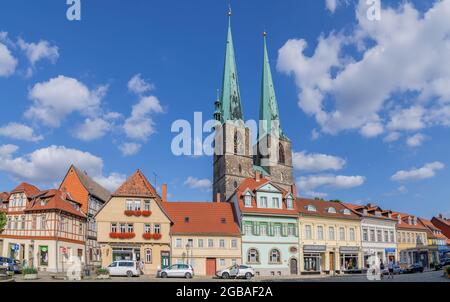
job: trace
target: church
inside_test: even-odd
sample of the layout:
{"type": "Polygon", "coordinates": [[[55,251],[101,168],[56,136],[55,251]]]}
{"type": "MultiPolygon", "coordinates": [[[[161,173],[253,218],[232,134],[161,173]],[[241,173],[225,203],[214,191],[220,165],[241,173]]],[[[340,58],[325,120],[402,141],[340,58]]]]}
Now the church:
{"type": "Polygon", "coordinates": [[[292,150],[291,142],[283,131],[281,126],[277,100],[274,87],[266,44],[267,34],[264,32],[264,55],[262,73],[258,129],[257,133],[252,133],[251,129],[244,123],[244,113],[241,101],[238,77],[231,27],[231,10],[228,14],[228,29],[222,87],[221,93],[215,103],[214,119],[217,121],[215,141],[215,154],[213,158],[213,201],[227,201],[246,178],[254,178],[257,174],[270,179],[272,183],[295,195],[295,185],[293,179],[292,150]],[[252,135],[256,135],[256,144],[252,146],[252,135]]]}

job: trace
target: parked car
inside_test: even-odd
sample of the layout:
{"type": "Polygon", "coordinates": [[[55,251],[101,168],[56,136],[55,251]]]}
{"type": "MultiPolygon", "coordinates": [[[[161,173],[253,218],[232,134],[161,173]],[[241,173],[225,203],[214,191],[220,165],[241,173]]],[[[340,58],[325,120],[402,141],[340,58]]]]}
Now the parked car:
{"type": "Polygon", "coordinates": [[[157,277],[165,278],[172,277],[183,277],[187,279],[193,278],[194,274],[194,270],[192,266],[187,264],[175,264],[166,268],[158,270],[157,273],[157,277]]]}
{"type": "Polygon", "coordinates": [[[450,265],[450,258],[443,258],[439,261],[441,262],[434,267],[436,268],[434,269],[439,270],[448,265],[450,265]]]}
{"type": "Polygon", "coordinates": [[[409,267],[404,270],[404,273],[415,273],[419,272],[422,273],[424,270],[423,264],[417,263],[409,266],[409,267]]]}
{"type": "Polygon", "coordinates": [[[22,273],[22,265],[20,261],[12,258],[2,257],[0,257],[0,266],[6,267],[8,270],[9,271],[16,273],[22,273]]]}
{"type": "MultiPolygon", "coordinates": [[[[393,274],[400,274],[404,273],[404,270],[399,266],[401,265],[395,264],[393,268],[393,274]]],[[[383,274],[386,275],[390,274],[389,273],[389,272],[387,265],[383,271],[383,274]]]]}
{"type": "Polygon", "coordinates": [[[223,279],[236,278],[244,278],[249,280],[250,279],[255,275],[254,269],[252,267],[244,265],[234,265],[230,267],[216,272],[216,276],[223,279]]]}
{"type": "Polygon", "coordinates": [[[126,276],[131,277],[140,275],[140,272],[137,261],[123,260],[117,260],[119,261],[115,261],[108,266],[107,269],[108,270],[110,275],[113,276],[126,276]]]}

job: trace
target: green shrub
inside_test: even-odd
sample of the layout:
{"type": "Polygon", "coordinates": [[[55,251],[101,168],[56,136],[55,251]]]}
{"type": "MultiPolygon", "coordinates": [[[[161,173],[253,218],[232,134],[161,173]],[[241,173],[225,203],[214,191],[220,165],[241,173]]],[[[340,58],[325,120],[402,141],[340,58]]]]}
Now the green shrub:
{"type": "Polygon", "coordinates": [[[448,275],[450,276],[450,266],[446,266],[445,268],[444,266],[444,270],[447,274],[448,275]]]}
{"type": "Polygon", "coordinates": [[[37,269],[29,267],[28,268],[24,268],[23,270],[23,274],[25,275],[32,274],[36,274],[38,273],[37,269]]]}
{"type": "Polygon", "coordinates": [[[97,270],[97,274],[100,275],[109,275],[109,271],[105,268],[100,268],[97,270]]]}

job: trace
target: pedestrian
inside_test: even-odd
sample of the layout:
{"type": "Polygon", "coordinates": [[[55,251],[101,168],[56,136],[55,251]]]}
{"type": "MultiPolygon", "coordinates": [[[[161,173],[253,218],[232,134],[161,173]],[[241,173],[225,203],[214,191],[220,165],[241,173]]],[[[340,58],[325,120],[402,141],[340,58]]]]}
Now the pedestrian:
{"type": "Polygon", "coordinates": [[[143,275],[144,273],[144,264],[143,260],[140,260],[139,262],[139,266],[140,274],[143,275]]]}
{"type": "Polygon", "coordinates": [[[383,272],[384,274],[384,269],[385,267],[382,260],[380,258],[380,279],[383,279],[384,275],[383,272]]]}
{"type": "Polygon", "coordinates": [[[391,259],[388,264],[388,269],[389,273],[388,278],[390,278],[394,279],[394,263],[392,259],[391,259]]]}

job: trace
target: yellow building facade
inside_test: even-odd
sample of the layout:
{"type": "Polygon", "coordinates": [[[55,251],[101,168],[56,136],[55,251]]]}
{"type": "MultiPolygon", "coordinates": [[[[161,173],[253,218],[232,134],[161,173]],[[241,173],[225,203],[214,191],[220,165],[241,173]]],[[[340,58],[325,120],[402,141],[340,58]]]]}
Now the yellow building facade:
{"type": "Polygon", "coordinates": [[[300,274],[336,274],[362,270],[361,231],[361,225],[359,217],[340,203],[320,200],[304,199],[297,199],[297,204],[299,212],[300,274]]]}

